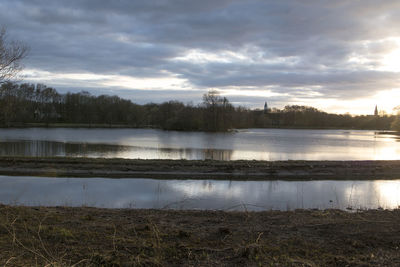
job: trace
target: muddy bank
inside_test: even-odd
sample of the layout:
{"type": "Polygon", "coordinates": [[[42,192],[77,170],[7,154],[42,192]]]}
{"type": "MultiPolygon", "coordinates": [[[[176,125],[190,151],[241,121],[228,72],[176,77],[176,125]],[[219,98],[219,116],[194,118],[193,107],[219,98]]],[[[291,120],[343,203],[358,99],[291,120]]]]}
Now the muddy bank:
{"type": "Polygon", "coordinates": [[[21,175],[59,177],[99,177],[122,178],[148,178],[171,179],[221,179],[244,180],[271,180],[275,179],[292,180],[335,179],[339,180],[374,179],[400,179],[400,161],[217,161],[207,160],[203,161],[175,160],[148,160],[114,159],[70,158],[57,157],[51,158],[19,157],[0,157],[0,175],[21,175]]]}
{"type": "Polygon", "coordinates": [[[0,266],[11,266],[72,266],[247,266],[400,266],[400,211],[375,210],[353,213],[334,210],[318,211],[300,210],[289,212],[224,212],[202,211],[130,210],[117,210],[86,208],[49,208],[13,207],[0,205],[0,266]]]}

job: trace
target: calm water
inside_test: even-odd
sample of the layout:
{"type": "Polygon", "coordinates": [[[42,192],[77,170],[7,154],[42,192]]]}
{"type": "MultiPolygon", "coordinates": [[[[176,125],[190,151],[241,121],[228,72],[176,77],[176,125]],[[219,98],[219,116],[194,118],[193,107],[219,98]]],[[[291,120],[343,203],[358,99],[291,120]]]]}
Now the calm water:
{"type": "Polygon", "coordinates": [[[60,205],[69,206],[87,206],[113,208],[202,209],[233,210],[290,210],[298,208],[316,208],[320,209],[333,208],[345,209],[349,207],[366,209],[373,208],[383,208],[392,209],[400,206],[400,180],[360,181],[247,181],[185,180],[122,179],[86,178],[56,178],[16,177],[0,176],[0,203],[7,204],[56,206],[60,205]]]}
{"type": "Polygon", "coordinates": [[[237,160],[241,159],[258,160],[297,160],[361,160],[400,159],[400,144],[394,135],[379,135],[372,131],[340,130],[301,130],[279,129],[253,129],[243,130],[233,133],[213,133],[165,131],[148,129],[89,129],[79,128],[75,129],[63,128],[50,129],[42,128],[33,128],[29,129],[0,129],[0,155],[49,156],[98,157],[140,158],[145,159],[202,159],[237,160]]]}

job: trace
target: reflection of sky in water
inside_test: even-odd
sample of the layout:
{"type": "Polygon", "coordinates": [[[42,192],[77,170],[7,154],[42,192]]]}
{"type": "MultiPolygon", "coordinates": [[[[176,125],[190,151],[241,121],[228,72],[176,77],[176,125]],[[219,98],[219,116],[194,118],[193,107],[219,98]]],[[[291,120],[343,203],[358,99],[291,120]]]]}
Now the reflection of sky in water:
{"type": "Polygon", "coordinates": [[[263,210],[284,210],[300,208],[336,208],[345,209],[349,207],[356,208],[397,208],[400,204],[400,180],[380,181],[234,181],[200,180],[164,180],[142,179],[66,178],[9,177],[0,175],[0,203],[7,204],[36,205],[55,206],[59,205],[74,206],[89,206],[113,208],[161,208],[184,209],[263,210]]]}
{"type": "Polygon", "coordinates": [[[377,135],[374,131],[324,130],[255,129],[243,130],[233,133],[174,132],[149,129],[87,129],[79,128],[75,129],[63,128],[50,129],[42,128],[33,128],[29,129],[0,129],[0,155],[55,156],[107,157],[154,159],[199,159],[238,160],[242,159],[255,160],[354,160],[400,159],[400,142],[392,135],[377,135]]]}

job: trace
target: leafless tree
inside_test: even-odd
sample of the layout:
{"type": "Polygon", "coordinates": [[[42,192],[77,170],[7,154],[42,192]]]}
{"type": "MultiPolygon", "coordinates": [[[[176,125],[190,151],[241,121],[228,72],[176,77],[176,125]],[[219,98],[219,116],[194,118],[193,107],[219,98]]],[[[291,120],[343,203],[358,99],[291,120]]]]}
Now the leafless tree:
{"type": "Polygon", "coordinates": [[[21,71],[22,67],[21,62],[23,58],[27,55],[28,51],[28,47],[24,44],[20,42],[16,41],[8,41],[7,38],[6,30],[4,27],[0,29],[0,84],[8,82],[12,79],[16,77],[17,74],[21,71]]]}
{"type": "Polygon", "coordinates": [[[232,105],[231,105],[226,97],[221,97],[218,91],[214,90],[209,90],[208,93],[203,95],[203,104],[205,107],[204,115],[205,127],[206,131],[224,131],[228,130],[231,126],[232,122],[231,117],[234,109],[232,105]]]}

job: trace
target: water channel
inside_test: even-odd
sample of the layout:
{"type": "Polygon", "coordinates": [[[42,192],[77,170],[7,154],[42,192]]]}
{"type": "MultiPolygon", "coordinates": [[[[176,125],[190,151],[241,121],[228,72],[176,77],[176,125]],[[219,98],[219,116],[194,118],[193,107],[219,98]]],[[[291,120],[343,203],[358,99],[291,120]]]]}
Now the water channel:
{"type": "Polygon", "coordinates": [[[378,208],[391,209],[398,208],[400,204],[400,180],[358,181],[336,181],[332,180],[312,181],[232,181],[210,180],[166,180],[142,179],[71,178],[15,177],[5,176],[0,176],[0,203],[5,204],[35,206],[84,206],[110,208],[140,208],[173,209],[249,210],[257,211],[268,210],[320,209],[334,208],[343,209],[374,209],[378,208]]]}

